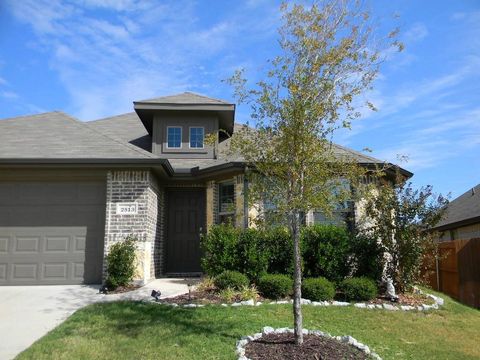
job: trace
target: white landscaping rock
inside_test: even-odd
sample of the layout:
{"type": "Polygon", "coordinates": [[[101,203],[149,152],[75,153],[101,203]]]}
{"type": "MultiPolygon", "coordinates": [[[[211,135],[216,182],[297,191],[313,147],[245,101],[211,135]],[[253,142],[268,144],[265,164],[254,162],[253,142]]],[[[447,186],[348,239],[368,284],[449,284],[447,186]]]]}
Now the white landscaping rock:
{"type": "Polygon", "coordinates": [[[406,305],[403,305],[399,307],[404,311],[410,311],[415,309],[414,307],[406,305]]]}
{"type": "Polygon", "coordinates": [[[333,301],[332,304],[334,306],[350,306],[350,303],[349,302],[333,301]]]}
{"type": "Polygon", "coordinates": [[[304,305],[308,305],[312,303],[312,301],[308,299],[303,299],[302,297],[301,302],[301,304],[304,305]]]}
{"type": "Polygon", "coordinates": [[[252,299],[244,301],[243,301],[239,304],[249,306],[254,306],[255,304],[254,300],[252,299]]]}
{"type": "Polygon", "coordinates": [[[393,311],[398,311],[399,309],[395,306],[388,304],[383,304],[383,308],[386,310],[393,311]]]}
{"type": "Polygon", "coordinates": [[[231,304],[232,307],[235,307],[242,306],[242,304],[238,302],[231,304]]]}
{"type": "Polygon", "coordinates": [[[274,332],[275,330],[274,328],[267,326],[265,327],[264,327],[262,331],[264,335],[265,334],[269,334],[274,332]]]}
{"type": "Polygon", "coordinates": [[[366,308],[367,306],[366,304],[362,303],[356,303],[355,302],[354,307],[361,308],[366,308]]]}

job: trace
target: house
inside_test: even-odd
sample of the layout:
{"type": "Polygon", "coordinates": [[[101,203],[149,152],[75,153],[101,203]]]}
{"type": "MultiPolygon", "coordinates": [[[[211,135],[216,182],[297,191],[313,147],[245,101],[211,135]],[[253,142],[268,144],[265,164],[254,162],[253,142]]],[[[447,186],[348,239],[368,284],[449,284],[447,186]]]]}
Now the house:
{"type": "Polygon", "coordinates": [[[452,201],[447,205],[445,213],[443,217],[434,229],[440,233],[440,240],[443,241],[462,239],[480,238],[480,183],[452,201]]]}
{"type": "MultiPolygon", "coordinates": [[[[111,244],[133,233],[139,238],[137,253],[137,280],[144,283],[161,276],[200,273],[200,234],[212,224],[229,220],[241,227],[249,226],[248,207],[244,194],[246,183],[244,175],[245,165],[241,158],[226,154],[230,137],[218,129],[233,135],[236,127],[234,123],[235,104],[187,92],[181,94],[134,102],[134,112],[89,122],[81,122],[62,112],[53,112],[1,120],[0,125],[0,285],[35,284],[93,284],[102,282],[104,274],[104,257],[111,244]],[[216,144],[208,145],[203,139],[210,134],[217,134],[216,144]]],[[[337,147],[338,152],[351,156],[364,166],[374,166],[381,161],[346,148],[337,147]]],[[[413,174],[400,168],[407,178],[413,174]]],[[[316,216],[310,215],[311,223],[316,216]]]]}

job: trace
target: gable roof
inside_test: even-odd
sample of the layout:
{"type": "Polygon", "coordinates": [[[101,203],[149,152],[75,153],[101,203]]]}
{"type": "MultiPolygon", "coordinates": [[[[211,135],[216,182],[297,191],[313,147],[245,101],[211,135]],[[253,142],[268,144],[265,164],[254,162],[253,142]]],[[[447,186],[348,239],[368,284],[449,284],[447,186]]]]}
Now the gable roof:
{"type": "Polygon", "coordinates": [[[214,98],[209,97],[199,94],[191,92],[185,92],[178,94],[153,98],[149,99],[136,101],[136,103],[150,103],[173,104],[193,105],[196,104],[209,104],[230,105],[234,105],[226,101],[214,98]]]}
{"type": "Polygon", "coordinates": [[[435,227],[435,229],[439,230],[451,228],[458,226],[476,222],[480,222],[480,184],[478,184],[449,203],[446,208],[446,211],[442,219],[435,227]]]}
{"type": "Polygon", "coordinates": [[[12,118],[0,121],[0,161],[34,159],[40,160],[55,159],[155,159],[159,157],[138,147],[111,137],[90,127],[85,123],[77,120],[62,112],[55,111],[35,115],[12,118]]]}

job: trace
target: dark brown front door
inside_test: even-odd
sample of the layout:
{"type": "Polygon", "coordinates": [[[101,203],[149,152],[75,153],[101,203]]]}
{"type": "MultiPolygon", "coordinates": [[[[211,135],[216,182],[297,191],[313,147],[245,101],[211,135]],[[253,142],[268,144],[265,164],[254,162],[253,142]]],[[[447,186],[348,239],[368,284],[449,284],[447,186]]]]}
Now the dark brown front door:
{"type": "Polygon", "coordinates": [[[166,255],[167,273],[188,273],[201,271],[200,262],[201,255],[200,246],[200,234],[205,227],[205,189],[173,189],[168,191],[167,196],[167,250],[166,255]]]}

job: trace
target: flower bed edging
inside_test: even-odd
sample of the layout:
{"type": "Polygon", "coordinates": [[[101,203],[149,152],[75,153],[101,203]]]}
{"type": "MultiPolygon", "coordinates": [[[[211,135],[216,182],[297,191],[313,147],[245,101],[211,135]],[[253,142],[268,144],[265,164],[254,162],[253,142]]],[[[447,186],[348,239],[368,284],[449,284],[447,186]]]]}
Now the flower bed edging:
{"type": "MultiPolygon", "coordinates": [[[[431,305],[424,304],[416,306],[403,305],[381,304],[353,303],[337,301],[322,301],[318,302],[305,299],[301,299],[301,305],[322,306],[353,306],[357,308],[372,309],[382,309],[390,311],[410,311],[415,310],[420,311],[437,310],[439,307],[444,305],[444,299],[431,294],[424,294],[434,300],[435,304],[431,305]]],[[[286,300],[267,302],[264,303],[260,302],[256,302],[252,299],[245,301],[237,302],[230,304],[223,303],[219,306],[226,307],[252,306],[269,305],[292,304],[294,300],[286,300]]],[[[160,303],[174,307],[181,306],[185,308],[195,308],[204,307],[206,304],[195,304],[193,303],[181,305],[174,303],[160,303]]]]}
{"type": "MultiPolygon", "coordinates": [[[[264,327],[261,333],[256,333],[252,335],[243,337],[237,342],[236,347],[236,353],[238,356],[238,360],[251,360],[245,356],[245,349],[248,343],[260,339],[264,335],[273,333],[277,334],[290,333],[294,333],[294,330],[289,328],[280,328],[276,329],[266,326],[268,327],[264,327]]],[[[380,356],[374,352],[370,350],[368,346],[359,342],[354,338],[348,335],[344,336],[333,336],[328,333],[323,332],[318,330],[311,330],[303,329],[303,335],[311,335],[325,337],[334,339],[341,342],[345,344],[349,344],[355,347],[361,351],[377,360],[383,360],[380,356]]]]}

